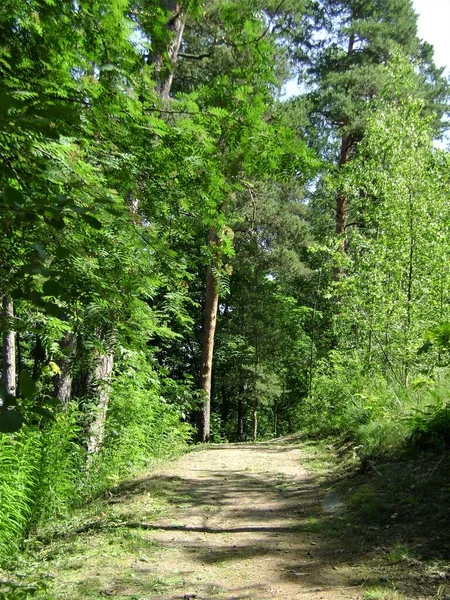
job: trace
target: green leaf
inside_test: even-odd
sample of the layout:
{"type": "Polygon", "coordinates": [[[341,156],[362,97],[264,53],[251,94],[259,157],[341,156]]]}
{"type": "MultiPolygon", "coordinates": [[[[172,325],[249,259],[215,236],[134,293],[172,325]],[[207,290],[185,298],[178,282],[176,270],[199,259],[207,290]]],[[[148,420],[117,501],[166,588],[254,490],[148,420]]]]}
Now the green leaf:
{"type": "Polygon", "coordinates": [[[30,265],[26,265],[22,268],[22,272],[25,274],[38,274],[42,275],[46,277],[50,276],[51,272],[47,269],[43,267],[29,264],[30,265]]]}
{"type": "Polygon", "coordinates": [[[56,258],[65,259],[71,256],[72,253],[70,249],[63,247],[58,247],[55,251],[55,255],[58,257],[56,258]]]}
{"type": "Polygon", "coordinates": [[[0,414],[0,433],[13,433],[18,431],[22,427],[23,421],[22,416],[17,410],[11,409],[13,410],[7,410],[1,413],[0,414]]]}
{"type": "Polygon", "coordinates": [[[10,394],[6,394],[3,401],[3,408],[5,408],[5,409],[9,407],[17,406],[17,398],[14,396],[10,394]]]}
{"type": "Polygon", "coordinates": [[[6,186],[4,193],[4,198],[8,204],[12,204],[18,207],[23,207],[24,202],[24,198],[23,193],[19,190],[10,186],[6,186]]]}
{"type": "Polygon", "coordinates": [[[102,226],[101,222],[95,217],[91,215],[87,214],[81,214],[80,216],[84,219],[87,224],[95,229],[99,230],[103,227],[102,226]]]}
{"type": "Polygon", "coordinates": [[[65,227],[65,223],[63,218],[61,217],[54,217],[50,219],[50,224],[54,227],[59,230],[63,229],[65,227]]]}
{"type": "Polygon", "coordinates": [[[44,307],[45,312],[49,315],[54,316],[60,319],[64,318],[65,313],[64,312],[63,308],[59,306],[56,304],[49,302],[45,302],[44,307]]]}
{"type": "Polygon", "coordinates": [[[36,383],[31,376],[27,371],[21,371],[19,378],[19,382],[22,395],[26,398],[31,398],[36,392],[37,386],[36,388],[36,383]]]}
{"type": "Polygon", "coordinates": [[[44,282],[43,287],[43,295],[46,296],[51,296],[56,297],[60,296],[63,292],[63,288],[61,284],[57,281],[50,279],[49,279],[44,282]]]}
{"type": "Polygon", "coordinates": [[[34,407],[30,408],[31,413],[32,412],[53,421],[55,420],[55,417],[53,413],[49,410],[43,407],[34,407]]]}
{"type": "Polygon", "coordinates": [[[34,304],[38,306],[42,306],[43,305],[42,294],[34,290],[30,293],[29,297],[30,299],[33,303],[34,304]]]}

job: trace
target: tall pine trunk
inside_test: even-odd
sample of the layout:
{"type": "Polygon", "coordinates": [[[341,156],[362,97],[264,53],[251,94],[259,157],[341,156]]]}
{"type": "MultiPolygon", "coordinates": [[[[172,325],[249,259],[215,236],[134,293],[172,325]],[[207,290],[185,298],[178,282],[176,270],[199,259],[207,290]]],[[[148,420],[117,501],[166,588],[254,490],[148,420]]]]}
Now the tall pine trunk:
{"type": "Polygon", "coordinates": [[[3,370],[2,368],[3,383],[7,394],[14,396],[16,395],[16,353],[15,332],[12,328],[12,321],[14,318],[14,308],[12,299],[5,295],[2,301],[4,317],[7,322],[7,328],[3,335],[3,370]]]}
{"type": "MultiPolygon", "coordinates": [[[[218,308],[219,294],[219,284],[213,272],[212,266],[210,264],[207,269],[205,306],[202,345],[202,354],[200,374],[200,387],[204,394],[204,400],[201,413],[200,434],[202,442],[208,442],[210,438],[210,423],[211,401],[212,374],[214,343],[218,308]]],[[[209,244],[212,245],[217,243],[218,238],[214,231],[210,229],[209,236],[209,244]]]]}
{"type": "MultiPolygon", "coordinates": [[[[341,254],[345,254],[346,250],[346,245],[345,232],[347,223],[348,201],[347,192],[341,189],[337,190],[336,203],[335,228],[336,235],[340,237],[339,250],[341,254]]],[[[350,156],[350,151],[353,141],[351,136],[343,134],[341,138],[341,145],[338,165],[341,169],[349,160],[350,156]]],[[[349,37],[347,53],[349,57],[354,53],[355,35],[352,33],[349,37]]],[[[334,278],[337,282],[342,276],[342,268],[338,266],[334,268],[334,278]]]]}
{"type": "MultiPolygon", "coordinates": [[[[345,254],[346,250],[346,245],[345,232],[347,223],[348,203],[347,192],[342,189],[338,189],[336,197],[335,234],[340,237],[339,250],[340,254],[345,254]]],[[[350,148],[352,144],[352,139],[348,136],[342,136],[341,143],[341,147],[339,161],[339,167],[343,167],[349,160],[350,154],[350,148]]],[[[340,266],[334,268],[334,279],[339,280],[342,275],[342,270],[340,266]]]]}

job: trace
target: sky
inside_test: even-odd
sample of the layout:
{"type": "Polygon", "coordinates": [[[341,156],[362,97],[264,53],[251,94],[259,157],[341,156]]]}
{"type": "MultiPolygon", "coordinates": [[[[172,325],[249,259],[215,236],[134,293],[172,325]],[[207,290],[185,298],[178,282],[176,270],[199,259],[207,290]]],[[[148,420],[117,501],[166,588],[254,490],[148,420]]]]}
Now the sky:
{"type": "Polygon", "coordinates": [[[418,27],[419,37],[434,45],[434,58],[437,66],[446,67],[446,74],[450,76],[450,0],[413,0],[413,5],[416,12],[419,16],[418,21],[418,27]]]}

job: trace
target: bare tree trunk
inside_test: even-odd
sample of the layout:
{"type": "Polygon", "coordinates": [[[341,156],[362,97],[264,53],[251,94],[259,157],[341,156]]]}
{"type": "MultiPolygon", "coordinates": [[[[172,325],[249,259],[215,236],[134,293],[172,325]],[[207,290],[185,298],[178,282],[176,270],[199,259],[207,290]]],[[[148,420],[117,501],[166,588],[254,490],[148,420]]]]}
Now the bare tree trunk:
{"type": "Polygon", "coordinates": [[[275,439],[277,437],[278,421],[278,404],[275,400],[274,406],[274,410],[273,408],[274,414],[274,435],[275,439]]]}
{"type": "Polygon", "coordinates": [[[185,17],[180,14],[179,4],[177,4],[175,17],[171,22],[170,28],[174,35],[173,39],[168,49],[168,54],[171,67],[164,80],[160,84],[160,94],[164,102],[168,100],[174,77],[174,69],[177,62],[185,26],[185,17]]]}
{"type": "Polygon", "coordinates": [[[76,338],[73,332],[67,331],[60,343],[60,348],[63,354],[63,358],[58,361],[58,365],[61,371],[54,377],[54,390],[55,396],[59,399],[64,410],[66,410],[71,399],[72,387],[72,375],[70,372],[70,355],[74,351],[76,343],[76,338]]]}
{"type": "Polygon", "coordinates": [[[239,388],[238,402],[237,427],[237,438],[240,442],[244,441],[244,427],[245,409],[245,405],[243,396],[244,390],[244,386],[241,384],[239,388]]]}
{"type": "MultiPolygon", "coordinates": [[[[412,309],[413,285],[414,252],[415,248],[413,198],[411,188],[409,191],[409,209],[408,213],[409,227],[409,255],[407,281],[407,309],[406,336],[409,337],[411,325],[412,315],[411,317],[412,309]]],[[[404,366],[404,383],[407,385],[409,369],[409,359],[406,359],[404,366]]]]}
{"type": "MultiPolygon", "coordinates": [[[[204,394],[204,401],[202,409],[200,428],[201,436],[201,440],[205,442],[209,441],[210,435],[211,385],[212,387],[212,374],[214,343],[219,297],[219,286],[211,266],[208,266],[207,272],[206,289],[206,294],[202,348],[202,355],[200,375],[200,387],[204,394]]],[[[213,230],[209,231],[209,245],[217,244],[217,236],[213,230]]]]}
{"type": "Polygon", "coordinates": [[[11,327],[11,322],[14,318],[14,309],[12,299],[5,295],[2,301],[4,316],[8,322],[7,329],[3,335],[3,367],[2,374],[6,393],[13,396],[16,396],[16,353],[15,332],[11,327]]]}
{"type": "Polygon", "coordinates": [[[88,454],[92,456],[98,453],[102,446],[107,412],[108,408],[110,392],[110,385],[114,363],[114,351],[110,351],[100,356],[95,371],[95,385],[97,389],[98,400],[94,419],[90,426],[87,446],[88,454]]]}
{"type": "Polygon", "coordinates": [[[258,401],[256,397],[255,397],[253,401],[253,413],[252,417],[253,441],[257,441],[258,420],[258,401]]]}

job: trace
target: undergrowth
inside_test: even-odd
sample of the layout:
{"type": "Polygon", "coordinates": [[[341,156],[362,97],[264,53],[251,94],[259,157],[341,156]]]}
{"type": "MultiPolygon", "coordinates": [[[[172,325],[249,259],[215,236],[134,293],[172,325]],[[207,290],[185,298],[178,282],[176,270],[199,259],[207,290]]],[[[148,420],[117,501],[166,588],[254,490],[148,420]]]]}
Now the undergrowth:
{"type": "MultiPolygon", "coordinates": [[[[75,402],[63,412],[58,413],[52,422],[25,427],[18,434],[0,434],[0,567],[12,568],[27,532],[49,522],[54,524],[58,519],[70,517],[74,510],[103,493],[109,488],[158,460],[170,458],[185,451],[191,432],[190,426],[181,422],[180,409],[167,401],[161,392],[159,381],[149,367],[141,367],[122,361],[124,367],[112,389],[102,451],[94,457],[88,457],[86,449],[86,417],[75,402]]],[[[19,586],[14,593],[18,599],[23,590],[19,586]]]]}
{"type": "Polygon", "coordinates": [[[355,451],[360,457],[381,460],[391,457],[396,457],[420,450],[427,450],[439,453],[450,447],[450,375],[437,373],[434,379],[420,376],[403,385],[376,373],[368,375],[357,361],[335,353],[330,364],[324,365],[317,375],[312,392],[301,408],[298,419],[299,429],[309,435],[323,437],[333,436],[342,439],[353,439],[355,451]]]}

